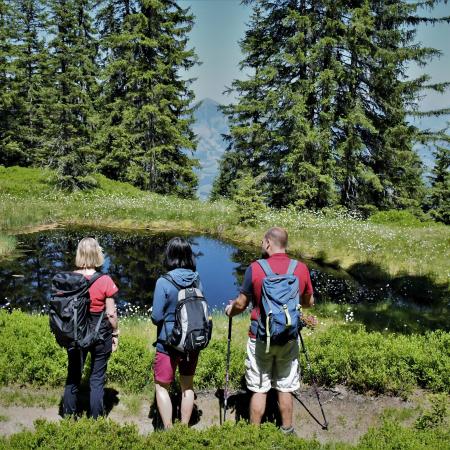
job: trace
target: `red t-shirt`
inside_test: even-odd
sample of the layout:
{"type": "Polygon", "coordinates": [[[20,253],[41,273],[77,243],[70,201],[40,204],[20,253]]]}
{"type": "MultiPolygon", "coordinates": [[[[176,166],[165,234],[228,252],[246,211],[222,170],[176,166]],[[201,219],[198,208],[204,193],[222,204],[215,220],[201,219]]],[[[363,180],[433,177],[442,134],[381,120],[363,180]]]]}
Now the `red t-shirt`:
{"type": "MultiPolygon", "coordinates": [[[[90,307],[90,313],[97,313],[103,311],[105,308],[105,302],[106,298],[112,297],[118,292],[118,288],[113,281],[109,275],[104,275],[93,283],[89,289],[90,298],[91,302],[90,307]]],[[[91,275],[87,276],[84,277],[89,280],[91,277],[91,275]]]]}
{"type": "MultiPolygon", "coordinates": [[[[262,282],[266,275],[260,265],[255,261],[246,270],[243,284],[241,288],[241,292],[252,299],[253,307],[251,313],[251,320],[258,320],[260,313],[260,306],[262,286],[262,282]]],[[[299,280],[299,291],[300,297],[306,294],[314,294],[309,271],[306,265],[302,262],[298,262],[294,274],[299,280]]],[[[286,274],[289,266],[290,260],[289,256],[285,253],[277,253],[270,256],[267,260],[273,272],[277,274],[286,274]]],[[[250,331],[249,333],[250,337],[255,337],[250,331]]]]}

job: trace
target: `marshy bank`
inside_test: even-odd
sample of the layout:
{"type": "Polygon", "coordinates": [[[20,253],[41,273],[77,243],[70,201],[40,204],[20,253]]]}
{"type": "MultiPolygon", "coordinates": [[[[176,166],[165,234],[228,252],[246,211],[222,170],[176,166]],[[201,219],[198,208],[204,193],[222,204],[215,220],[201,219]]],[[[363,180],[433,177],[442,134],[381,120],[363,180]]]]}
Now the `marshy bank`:
{"type": "MultiPolygon", "coordinates": [[[[390,283],[406,295],[415,295],[419,291],[422,298],[442,296],[447,297],[449,293],[450,227],[430,222],[421,222],[413,217],[387,214],[383,220],[364,220],[338,210],[325,210],[320,212],[300,211],[290,208],[279,210],[269,210],[260,215],[254,227],[238,225],[238,218],[235,205],[229,202],[214,202],[210,203],[143,192],[126,183],[114,182],[102,176],[97,177],[98,188],[70,193],[57,190],[52,183],[52,173],[36,169],[14,167],[0,168],[0,235],[12,236],[27,228],[55,223],[122,228],[127,230],[148,229],[158,231],[171,231],[201,234],[222,238],[235,244],[258,246],[264,230],[273,225],[283,226],[288,229],[290,236],[290,249],[293,254],[325,264],[344,269],[361,280],[372,280],[390,283]]],[[[14,242],[4,236],[0,241],[0,254],[11,254],[14,242]]]]}

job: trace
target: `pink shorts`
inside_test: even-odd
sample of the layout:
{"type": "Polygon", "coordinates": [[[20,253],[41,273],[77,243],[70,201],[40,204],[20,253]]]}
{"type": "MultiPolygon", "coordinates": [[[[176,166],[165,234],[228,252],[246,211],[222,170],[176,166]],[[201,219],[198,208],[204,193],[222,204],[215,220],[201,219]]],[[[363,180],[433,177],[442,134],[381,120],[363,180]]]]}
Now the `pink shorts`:
{"type": "Polygon", "coordinates": [[[194,354],[190,354],[188,359],[186,355],[170,355],[157,351],[155,357],[153,366],[155,381],[166,384],[169,384],[173,382],[175,378],[175,372],[178,365],[179,367],[179,374],[185,376],[194,376],[198,360],[198,353],[194,354]]]}

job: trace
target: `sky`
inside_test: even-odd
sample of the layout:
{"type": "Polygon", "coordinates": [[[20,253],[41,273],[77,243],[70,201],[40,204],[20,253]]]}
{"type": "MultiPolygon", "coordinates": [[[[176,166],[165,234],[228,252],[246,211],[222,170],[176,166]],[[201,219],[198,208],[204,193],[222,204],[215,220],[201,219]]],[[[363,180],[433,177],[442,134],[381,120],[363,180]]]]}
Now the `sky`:
{"type": "MultiPolygon", "coordinates": [[[[242,57],[238,42],[244,36],[251,13],[251,7],[242,5],[240,0],[178,0],[181,7],[189,7],[196,18],[194,27],[190,34],[190,45],[195,48],[200,60],[203,64],[194,68],[189,72],[189,76],[198,78],[193,85],[197,100],[210,98],[220,103],[230,103],[234,98],[224,95],[223,91],[232,83],[233,79],[245,77],[245,73],[240,72],[238,65],[242,57]]],[[[450,23],[433,26],[420,25],[416,40],[427,46],[436,48],[444,52],[440,59],[434,61],[425,68],[426,72],[431,75],[434,82],[450,80],[450,23]]],[[[427,110],[445,107],[450,107],[450,89],[443,95],[427,94],[422,101],[421,109],[427,110]]],[[[434,16],[450,16],[450,2],[446,5],[442,4],[432,12],[434,16]]],[[[410,68],[411,77],[423,73],[424,69],[414,66],[410,68]]]]}

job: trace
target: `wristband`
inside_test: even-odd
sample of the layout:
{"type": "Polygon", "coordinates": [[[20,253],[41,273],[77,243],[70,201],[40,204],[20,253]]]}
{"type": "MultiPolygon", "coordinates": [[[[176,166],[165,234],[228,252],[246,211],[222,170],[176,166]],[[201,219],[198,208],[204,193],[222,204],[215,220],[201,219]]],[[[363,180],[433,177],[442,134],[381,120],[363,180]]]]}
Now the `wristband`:
{"type": "Polygon", "coordinates": [[[112,332],[112,336],[114,337],[118,337],[120,333],[120,331],[118,330],[116,330],[112,332]]]}

